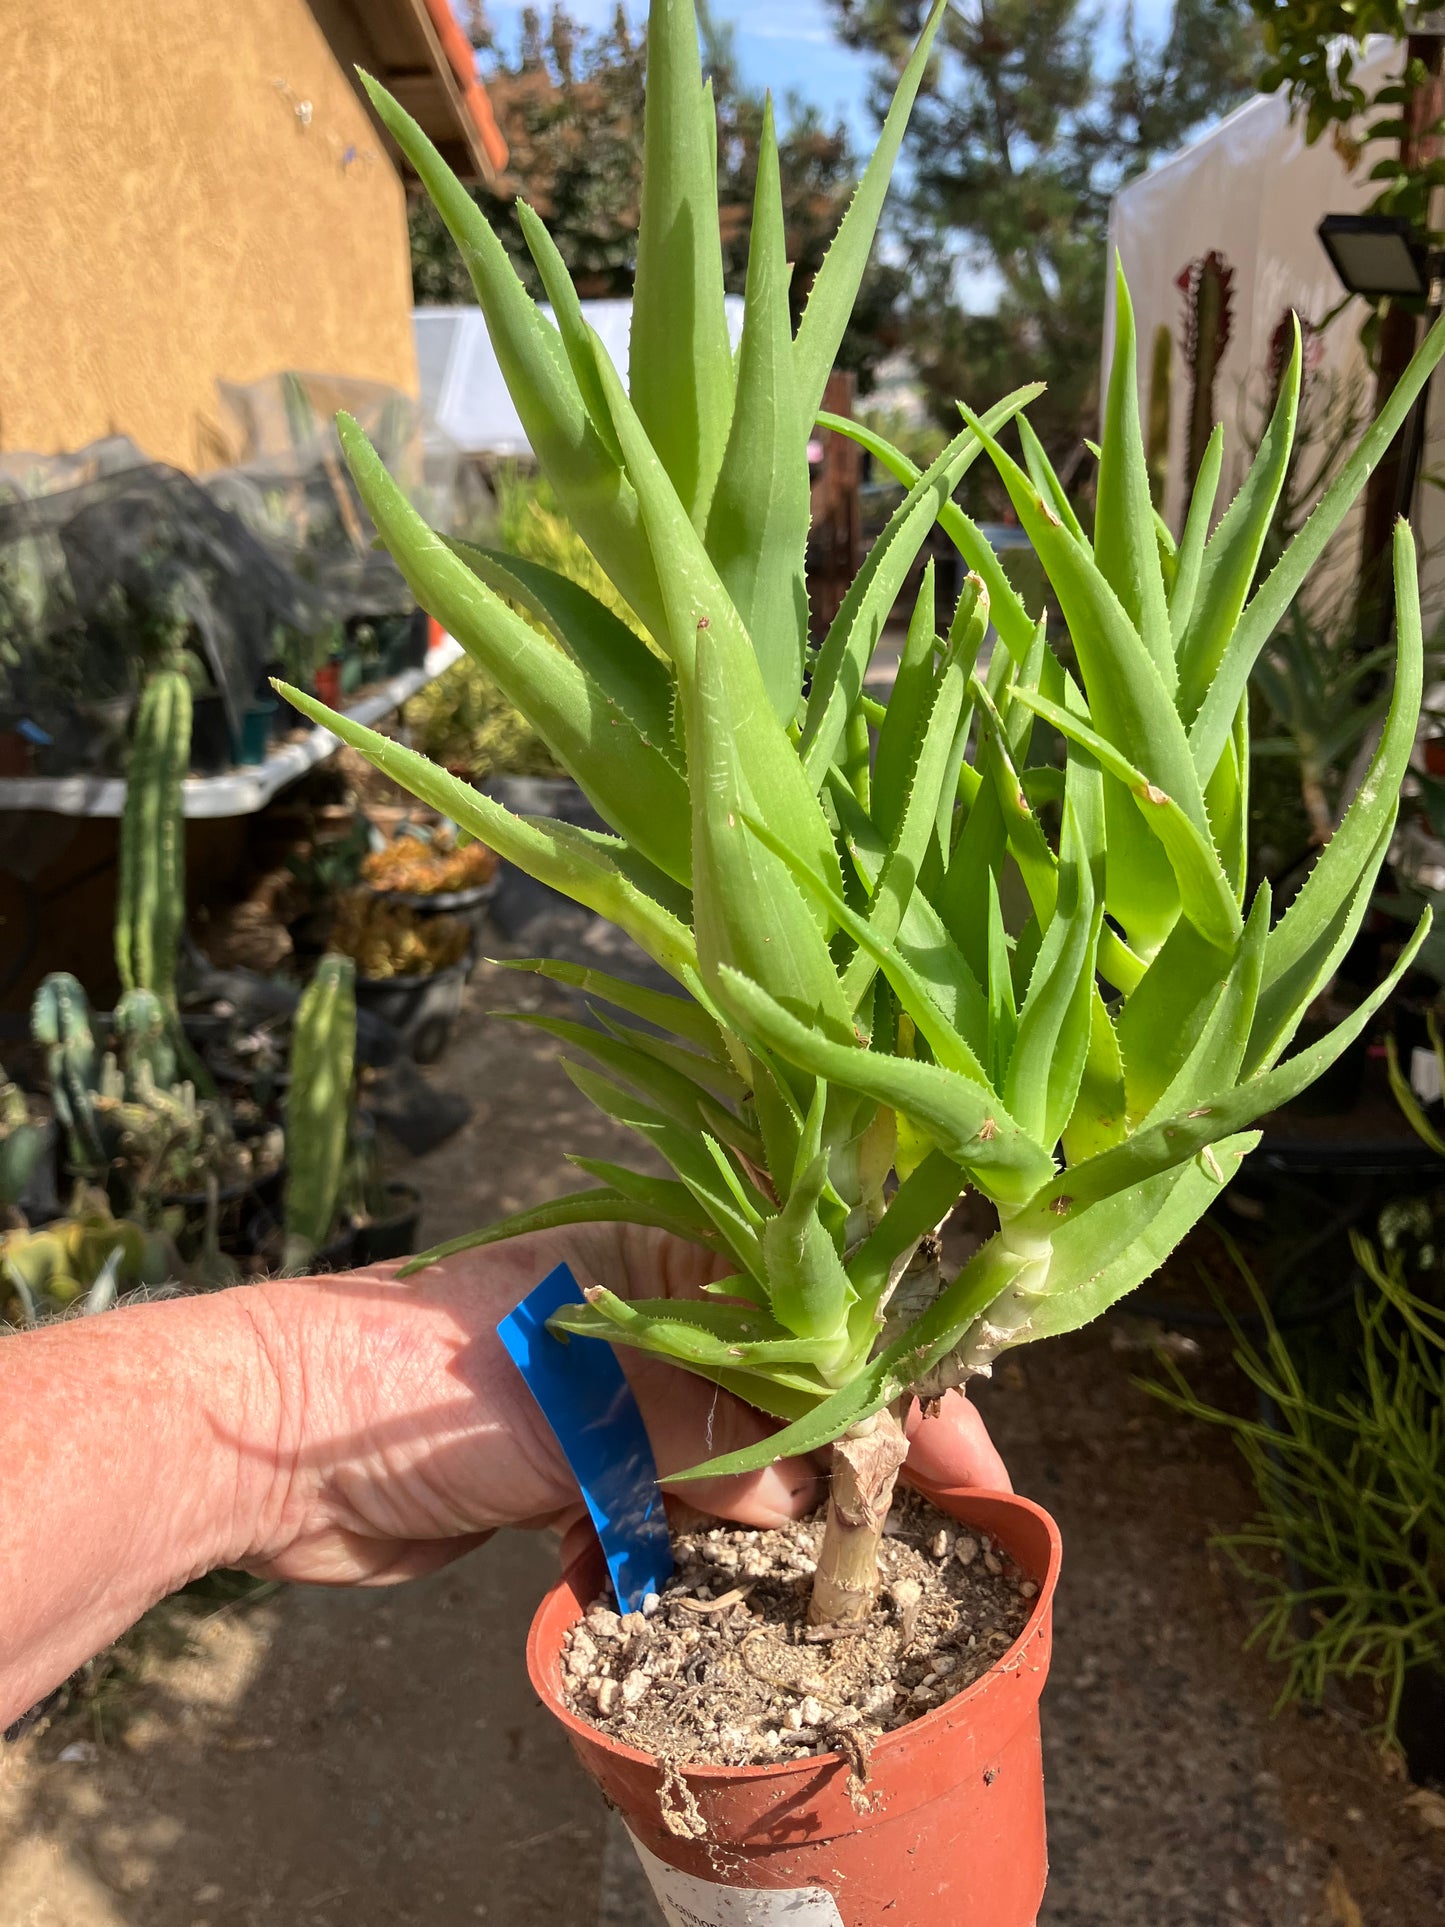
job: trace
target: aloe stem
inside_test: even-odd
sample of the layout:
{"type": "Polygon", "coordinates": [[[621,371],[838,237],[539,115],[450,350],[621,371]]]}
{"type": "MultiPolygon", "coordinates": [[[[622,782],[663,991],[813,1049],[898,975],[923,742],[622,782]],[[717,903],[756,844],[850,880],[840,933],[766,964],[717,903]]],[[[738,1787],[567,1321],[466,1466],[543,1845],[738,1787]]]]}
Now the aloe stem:
{"type": "Polygon", "coordinates": [[[864,1421],[834,1443],[830,1498],[809,1613],[813,1625],[849,1624],[864,1620],[872,1609],[879,1587],[878,1553],[899,1470],[908,1450],[902,1427],[888,1410],[864,1421]]]}

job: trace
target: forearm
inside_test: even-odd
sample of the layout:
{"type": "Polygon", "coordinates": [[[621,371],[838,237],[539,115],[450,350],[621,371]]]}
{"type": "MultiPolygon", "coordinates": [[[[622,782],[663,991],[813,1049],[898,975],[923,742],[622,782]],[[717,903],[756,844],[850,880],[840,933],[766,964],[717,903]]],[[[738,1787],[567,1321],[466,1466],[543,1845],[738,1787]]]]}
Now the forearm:
{"type": "Polygon", "coordinates": [[[163,1301],[0,1340],[0,1725],[4,1725],[117,1636],[166,1593],[217,1565],[238,1562],[273,1532],[288,1486],[279,1474],[294,1450],[264,1329],[267,1311],[260,1293],[239,1289],[201,1298],[163,1301]]]}

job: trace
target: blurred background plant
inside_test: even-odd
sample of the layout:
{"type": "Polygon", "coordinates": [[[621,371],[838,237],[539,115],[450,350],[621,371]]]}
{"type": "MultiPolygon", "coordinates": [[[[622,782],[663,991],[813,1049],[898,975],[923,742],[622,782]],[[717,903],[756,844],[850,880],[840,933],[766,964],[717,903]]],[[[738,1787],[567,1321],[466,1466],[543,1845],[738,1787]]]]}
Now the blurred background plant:
{"type": "Polygon", "coordinates": [[[1234,1343],[1234,1361],[1258,1396],[1257,1413],[1246,1416],[1214,1406],[1195,1392],[1177,1361],[1161,1353],[1167,1383],[1143,1383],[1180,1414],[1230,1431],[1254,1482],[1261,1509],[1244,1529],[1216,1539],[1259,1596],[1259,1614],[1251,1637],[1285,1673],[1279,1704],[1321,1705],[1332,1684],[1363,1681],[1375,1691],[1378,1728],[1388,1744],[1395,1742],[1411,1672],[1438,1668],[1445,1629],[1445,1320],[1435,1284],[1421,1284],[1402,1245],[1376,1247],[1356,1233],[1351,1237],[1360,1275],[1353,1302],[1356,1344],[1334,1354],[1351,1360],[1347,1382],[1330,1386],[1303,1342],[1285,1337],[1254,1274],[1238,1260],[1255,1309],[1249,1326],[1216,1295],[1234,1343]]]}

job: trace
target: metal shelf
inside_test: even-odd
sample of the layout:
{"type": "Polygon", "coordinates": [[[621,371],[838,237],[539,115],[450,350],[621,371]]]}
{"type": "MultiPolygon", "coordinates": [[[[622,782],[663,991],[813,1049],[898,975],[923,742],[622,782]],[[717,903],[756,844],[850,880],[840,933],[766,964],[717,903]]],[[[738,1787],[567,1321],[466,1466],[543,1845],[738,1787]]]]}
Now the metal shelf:
{"type": "MultiPolygon", "coordinates": [[[[319,726],[275,748],[264,764],[234,768],[217,776],[189,777],[183,786],[184,812],[187,819],[231,818],[256,813],[282,789],[329,756],[339,747],[339,738],[319,726]]],[[[120,818],[127,788],[123,777],[0,777],[0,812],[43,811],[75,817],[120,818]]],[[[452,637],[444,635],[429,650],[424,664],[387,679],[341,712],[361,724],[374,724],[455,663],[464,652],[452,637]]]]}

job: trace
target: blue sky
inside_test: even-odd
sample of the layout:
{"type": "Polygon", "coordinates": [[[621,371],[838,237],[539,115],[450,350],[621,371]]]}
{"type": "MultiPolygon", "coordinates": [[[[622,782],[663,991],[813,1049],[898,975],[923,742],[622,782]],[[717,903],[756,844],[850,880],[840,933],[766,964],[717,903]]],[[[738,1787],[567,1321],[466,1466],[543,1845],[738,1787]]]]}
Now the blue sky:
{"type": "MultiPolygon", "coordinates": [[[[842,113],[861,136],[867,133],[868,66],[865,60],[840,46],[832,36],[830,11],[823,0],[715,0],[716,17],[734,24],[738,54],[745,76],[755,84],[770,84],[781,96],[793,90],[831,114],[842,113]]],[[[488,14],[505,44],[514,38],[523,7],[510,0],[488,0],[488,14]]],[[[612,18],[616,0],[568,0],[569,10],[584,25],[604,25],[612,18]]],[[[1139,0],[1136,13],[1145,32],[1155,31],[1168,17],[1171,0],[1139,0]]],[[[1104,0],[1100,10],[1106,18],[1122,19],[1127,0],[1104,0]]],[[[633,3],[630,12],[641,19],[646,6],[633,3]]],[[[538,0],[545,15],[550,0],[538,0]]]]}

